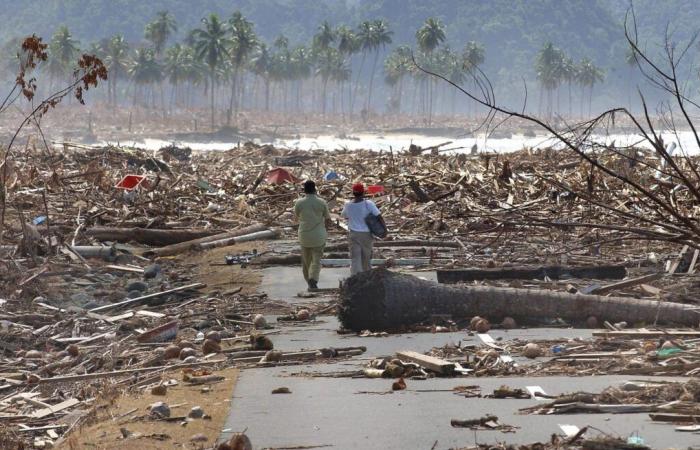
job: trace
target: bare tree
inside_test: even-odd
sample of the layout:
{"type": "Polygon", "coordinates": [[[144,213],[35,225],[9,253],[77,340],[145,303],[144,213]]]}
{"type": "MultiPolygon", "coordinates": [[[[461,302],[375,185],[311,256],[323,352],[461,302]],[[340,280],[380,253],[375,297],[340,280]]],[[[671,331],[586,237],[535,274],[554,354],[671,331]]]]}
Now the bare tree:
{"type": "Polygon", "coordinates": [[[565,152],[572,152],[581,159],[576,169],[582,172],[579,183],[572,184],[550,174],[537,174],[555,188],[583,201],[597,213],[588,220],[568,221],[540,217],[514,209],[501,219],[505,222],[551,227],[579,227],[614,230],[624,236],[655,241],[672,241],[700,249],[700,223],[697,216],[700,211],[700,176],[697,156],[691,156],[678,137],[681,130],[689,130],[696,146],[700,150],[700,138],[689,112],[693,108],[700,108],[686,93],[684,80],[678,77],[690,50],[697,39],[697,33],[682,46],[675,45],[667,28],[659,63],[640,45],[634,9],[629,9],[625,19],[624,28],[626,40],[635,57],[638,69],[649,84],[667,94],[668,100],[660,105],[658,118],[652,118],[645,93],[638,89],[643,112],[636,116],[625,107],[612,108],[581,122],[567,123],[561,117],[555,122],[526,113],[527,103],[527,85],[522,109],[517,111],[498,103],[491,81],[480,69],[472,73],[475,89],[469,90],[426,68],[418,67],[422,71],[449,84],[475,102],[489,109],[484,125],[488,133],[508,119],[517,118],[536,124],[553,137],[553,147],[565,152]],[[621,122],[634,128],[635,143],[617,143],[610,140],[610,130],[621,122]],[[679,144],[677,152],[675,142],[667,146],[661,135],[673,135],[679,144]]]}

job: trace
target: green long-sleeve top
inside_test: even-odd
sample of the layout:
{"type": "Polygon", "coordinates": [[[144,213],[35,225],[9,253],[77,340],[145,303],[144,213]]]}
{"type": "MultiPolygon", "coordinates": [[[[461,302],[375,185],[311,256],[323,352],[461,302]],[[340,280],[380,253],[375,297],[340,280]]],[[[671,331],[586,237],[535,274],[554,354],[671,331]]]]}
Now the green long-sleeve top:
{"type": "Polygon", "coordinates": [[[325,226],[325,220],[330,218],[330,214],[326,201],[313,194],[307,194],[304,198],[297,200],[294,207],[294,213],[299,222],[298,235],[301,247],[320,247],[325,245],[327,234],[325,226]]]}

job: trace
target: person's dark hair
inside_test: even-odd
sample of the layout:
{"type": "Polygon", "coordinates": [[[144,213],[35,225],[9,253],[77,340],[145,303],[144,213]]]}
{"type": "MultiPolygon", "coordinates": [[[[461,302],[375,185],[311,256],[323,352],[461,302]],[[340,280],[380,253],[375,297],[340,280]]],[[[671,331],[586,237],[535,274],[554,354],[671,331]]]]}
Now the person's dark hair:
{"type": "Polygon", "coordinates": [[[316,186],[315,182],[311,180],[307,180],[303,185],[304,192],[307,194],[312,194],[316,193],[316,186]]]}

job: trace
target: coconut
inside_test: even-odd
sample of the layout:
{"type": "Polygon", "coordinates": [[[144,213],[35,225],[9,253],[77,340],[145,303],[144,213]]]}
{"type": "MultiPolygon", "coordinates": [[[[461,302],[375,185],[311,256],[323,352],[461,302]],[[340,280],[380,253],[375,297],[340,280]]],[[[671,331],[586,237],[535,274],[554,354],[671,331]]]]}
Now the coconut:
{"type": "Polygon", "coordinates": [[[523,350],[523,355],[528,358],[532,359],[536,358],[541,355],[541,351],[540,346],[534,343],[529,343],[527,344],[526,344],[523,350]]]}
{"type": "Polygon", "coordinates": [[[165,396],[167,393],[167,387],[164,385],[160,384],[156,386],[154,386],[151,390],[151,394],[157,396],[165,396]]]}
{"type": "Polygon", "coordinates": [[[281,360],[282,356],[282,352],[273,350],[269,350],[264,356],[261,361],[264,362],[278,362],[281,360]]]}
{"type": "Polygon", "coordinates": [[[475,330],[476,329],[476,325],[479,320],[481,320],[483,319],[479,316],[474,316],[470,321],[470,328],[471,330],[475,330]]]}
{"type": "Polygon", "coordinates": [[[488,320],[484,319],[481,319],[475,323],[475,330],[479,333],[486,333],[490,330],[491,326],[488,320]]]}
{"type": "Polygon", "coordinates": [[[196,356],[197,353],[196,350],[190,347],[186,347],[181,350],[179,356],[180,359],[183,360],[190,356],[196,356]]]}
{"type": "Polygon", "coordinates": [[[256,329],[263,329],[267,327],[267,322],[265,318],[262,314],[256,314],[253,318],[253,323],[256,329]]]}
{"type": "Polygon", "coordinates": [[[515,320],[511,317],[505,317],[502,322],[501,324],[502,328],[507,329],[513,329],[517,328],[517,324],[515,320]]]}
{"type": "Polygon", "coordinates": [[[190,341],[186,340],[183,339],[177,343],[180,349],[188,348],[192,348],[195,346],[190,341]]]}
{"type": "Polygon", "coordinates": [[[65,349],[70,356],[75,357],[79,356],[80,353],[78,345],[72,344],[65,349]]]}
{"type": "Polygon", "coordinates": [[[221,347],[219,343],[211,339],[206,339],[203,344],[202,349],[203,354],[208,355],[206,354],[219,353],[221,352],[221,347]]]}
{"type": "Polygon", "coordinates": [[[241,433],[235,433],[228,441],[221,443],[217,446],[216,450],[253,450],[252,444],[249,438],[245,434],[241,433]]]}
{"type": "Polygon", "coordinates": [[[253,350],[273,350],[274,346],[271,340],[267,337],[263,335],[251,335],[250,340],[253,350]]]}
{"type": "Polygon", "coordinates": [[[310,316],[310,313],[308,309],[300,309],[296,314],[296,316],[297,320],[304,321],[309,320],[310,316]]]}
{"type": "Polygon", "coordinates": [[[167,359],[171,359],[178,358],[180,354],[181,350],[179,346],[172,344],[168,345],[165,349],[164,358],[167,359]]]}
{"type": "Polygon", "coordinates": [[[205,339],[207,339],[212,340],[218,343],[221,343],[222,339],[221,332],[217,331],[214,330],[207,333],[206,332],[205,339]]]}

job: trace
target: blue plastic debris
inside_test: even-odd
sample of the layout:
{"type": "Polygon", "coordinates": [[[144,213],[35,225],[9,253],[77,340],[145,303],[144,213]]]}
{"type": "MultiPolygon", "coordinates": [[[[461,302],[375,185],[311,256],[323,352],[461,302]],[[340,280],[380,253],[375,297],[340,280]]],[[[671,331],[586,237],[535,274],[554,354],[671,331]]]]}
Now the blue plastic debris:
{"type": "Polygon", "coordinates": [[[33,219],[32,222],[35,225],[39,225],[45,222],[47,218],[47,216],[42,216],[39,216],[33,219]]]}
{"type": "Polygon", "coordinates": [[[340,179],[340,177],[338,173],[334,171],[329,171],[323,177],[325,181],[329,181],[337,179],[340,179]]]}

